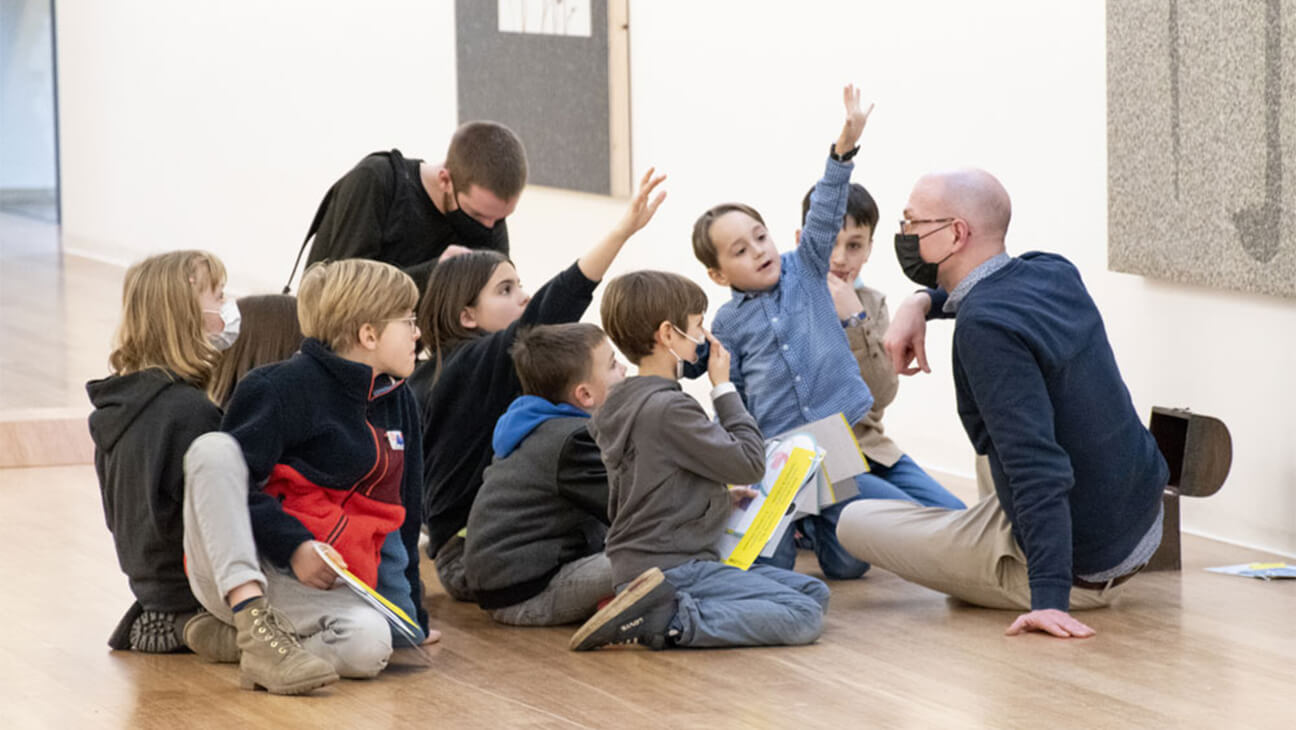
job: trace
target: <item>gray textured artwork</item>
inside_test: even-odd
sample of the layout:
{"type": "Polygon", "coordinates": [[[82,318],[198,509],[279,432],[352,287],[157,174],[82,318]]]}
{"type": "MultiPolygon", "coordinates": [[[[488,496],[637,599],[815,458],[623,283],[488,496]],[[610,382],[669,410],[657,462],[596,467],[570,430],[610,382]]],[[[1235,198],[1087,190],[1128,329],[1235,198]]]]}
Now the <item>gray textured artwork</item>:
{"type": "Polygon", "coordinates": [[[1292,136],[1296,128],[1296,48],[1296,2],[1272,0],[1108,0],[1107,11],[1109,269],[1182,282],[1296,298],[1296,200],[1291,185],[1284,186],[1285,165],[1296,159],[1292,136]]]}

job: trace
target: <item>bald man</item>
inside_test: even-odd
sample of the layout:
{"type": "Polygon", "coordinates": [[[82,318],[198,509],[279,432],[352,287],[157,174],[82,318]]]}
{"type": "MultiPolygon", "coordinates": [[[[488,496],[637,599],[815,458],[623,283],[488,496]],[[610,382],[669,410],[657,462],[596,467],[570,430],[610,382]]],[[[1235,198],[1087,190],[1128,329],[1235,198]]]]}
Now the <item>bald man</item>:
{"type": "Polygon", "coordinates": [[[883,343],[899,374],[929,372],[924,347],[927,318],[954,318],[953,367],[959,415],[977,454],[987,457],[995,492],[970,509],[956,511],[891,501],[863,500],[846,507],[837,526],[840,543],[858,558],[888,569],[904,578],[977,605],[1024,611],[1008,628],[1008,635],[1037,630],[1061,637],[1091,637],[1095,632],[1069,612],[1105,606],[1118,596],[1159,545],[1163,518],[1161,496],[1169,471],[1150,432],[1142,425],[1118,370],[1101,318],[1074,265],[1060,256],[1035,251],[1012,258],[1004,250],[1012,203],[999,181],[983,170],[960,170],[923,176],[913,187],[895,243],[898,258],[908,277],[928,288],[908,298],[897,311],[883,343]]]}

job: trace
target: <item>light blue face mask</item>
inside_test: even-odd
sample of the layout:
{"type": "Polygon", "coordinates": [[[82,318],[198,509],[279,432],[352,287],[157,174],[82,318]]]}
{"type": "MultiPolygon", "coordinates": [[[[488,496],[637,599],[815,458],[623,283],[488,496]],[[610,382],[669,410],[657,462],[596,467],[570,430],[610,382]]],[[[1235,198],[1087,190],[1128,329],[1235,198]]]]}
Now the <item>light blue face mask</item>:
{"type": "Polygon", "coordinates": [[[226,350],[234,344],[240,332],[241,316],[236,300],[228,297],[218,310],[203,310],[203,313],[219,315],[223,323],[223,328],[221,332],[207,335],[209,342],[217,349],[222,351],[226,350]]]}

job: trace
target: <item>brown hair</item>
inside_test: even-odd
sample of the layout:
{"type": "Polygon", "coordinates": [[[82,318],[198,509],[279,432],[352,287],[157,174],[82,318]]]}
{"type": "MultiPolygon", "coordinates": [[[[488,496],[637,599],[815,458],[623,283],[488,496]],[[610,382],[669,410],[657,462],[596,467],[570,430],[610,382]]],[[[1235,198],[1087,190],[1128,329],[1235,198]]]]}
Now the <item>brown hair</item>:
{"type": "Polygon", "coordinates": [[[535,326],[520,331],[510,352],[524,394],[538,396],[555,403],[566,401],[571,390],[591,375],[592,351],[607,338],[603,331],[594,325],[586,323],[568,323],[535,326]]]}
{"type": "Polygon", "coordinates": [[[511,201],[522,193],[527,178],[527,161],[525,151],[520,140],[514,132],[502,124],[488,121],[475,121],[462,124],[452,136],[444,163],[458,193],[467,193],[472,185],[480,186],[504,201],[511,201]]]}
{"type": "Polygon", "coordinates": [[[692,235],[692,245],[695,256],[707,269],[718,269],[718,256],[716,248],[710,234],[712,223],[718,218],[730,212],[744,212],[765,226],[763,218],[754,208],[740,203],[725,203],[712,207],[702,214],[695,222],[692,235]]]}
{"type": "Polygon", "coordinates": [[[432,272],[417,315],[419,327],[423,334],[423,344],[434,353],[436,371],[439,375],[443,354],[447,354],[461,344],[482,335],[478,329],[465,327],[461,321],[461,313],[466,307],[475,306],[481,293],[500,264],[512,262],[505,256],[495,251],[479,250],[462,254],[440,262],[432,272]]]}
{"type": "Polygon", "coordinates": [[[612,341],[631,362],[637,364],[651,353],[655,343],[655,332],[662,322],[668,321],[682,330],[687,330],[689,316],[704,313],[707,305],[705,293],[696,283],[680,275],[668,272],[645,270],[622,275],[609,282],[602,298],[601,313],[603,327],[612,341]]]}
{"type": "Polygon", "coordinates": [[[320,340],[338,354],[358,343],[359,329],[366,324],[372,324],[381,334],[388,320],[400,317],[418,303],[418,289],[409,276],[391,264],[363,259],[347,259],[339,261],[324,261],[311,265],[304,274],[298,289],[298,317],[303,335],[320,340]]]}
{"type": "Polygon", "coordinates": [[[225,284],[226,271],[220,260],[208,251],[182,250],[153,256],[131,266],[125,275],[122,300],[122,316],[109,361],[113,373],[123,375],[151,368],[166,369],[199,388],[205,387],[210,378],[219,353],[208,341],[203,329],[198,293],[205,289],[216,290],[225,284]]]}
{"type": "Polygon", "coordinates": [[[257,295],[240,298],[237,302],[241,317],[240,332],[235,342],[221,357],[215,368],[208,390],[211,399],[224,409],[227,405],[237,383],[253,368],[287,359],[300,348],[303,337],[298,320],[296,298],[286,295],[257,295]]]}

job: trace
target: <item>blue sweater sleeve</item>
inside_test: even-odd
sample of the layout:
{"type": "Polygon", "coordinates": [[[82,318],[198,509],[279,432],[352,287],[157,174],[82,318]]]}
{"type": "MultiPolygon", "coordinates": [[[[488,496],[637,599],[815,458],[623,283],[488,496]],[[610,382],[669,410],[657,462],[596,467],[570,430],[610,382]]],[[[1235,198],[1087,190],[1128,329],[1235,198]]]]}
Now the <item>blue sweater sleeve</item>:
{"type": "Polygon", "coordinates": [[[828,157],[822,178],[816,184],[810,199],[810,206],[797,250],[797,254],[805,265],[807,271],[820,279],[826,279],[829,269],[830,258],[845,216],[850,184],[850,176],[854,166],[852,162],[839,162],[828,157]]]}
{"type": "Polygon", "coordinates": [[[939,288],[930,288],[923,290],[929,295],[931,302],[930,307],[926,316],[926,320],[939,319],[947,319],[956,317],[954,313],[949,313],[944,311],[944,305],[948,299],[948,293],[939,288]]]}
{"type": "Polygon", "coordinates": [[[422,601],[424,593],[420,578],[418,541],[423,521],[423,466],[421,421],[413,393],[408,383],[401,387],[400,399],[406,450],[402,483],[402,500],[406,510],[405,521],[400,529],[401,537],[408,556],[408,562],[405,573],[416,614],[415,618],[426,636],[428,628],[428,615],[422,601]]]}
{"type": "Polygon", "coordinates": [[[1075,480],[1069,456],[1057,441],[1054,428],[1054,410],[1041,369],[1031,347],[1019,334],[989,318],[970,318],[959,321],[954,334],[963,372],[1005,476],[1014,525],[1027,560],[1032,610],[1047,609],[1068,610],[1072,575],[1072,527],[1069,496],[1075,480]]]}
{"type": "Polygon", "coordinates": [[[285,450],[284,435],[288,432],[286,422],[295,419],[308,420],[305,414],[285,412],[275,390],[255,369],[237,385],[221,427],[237,440],[243,452],[249,471],[249,509],[254,539],[259,552],[277,566],[288,567],[293,553],[300,544],[315,538],[300,521],[283,510],[278,500],[261,490],[285,450]]]}

